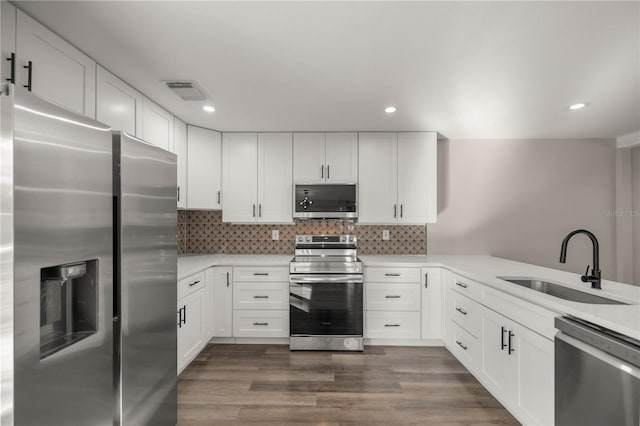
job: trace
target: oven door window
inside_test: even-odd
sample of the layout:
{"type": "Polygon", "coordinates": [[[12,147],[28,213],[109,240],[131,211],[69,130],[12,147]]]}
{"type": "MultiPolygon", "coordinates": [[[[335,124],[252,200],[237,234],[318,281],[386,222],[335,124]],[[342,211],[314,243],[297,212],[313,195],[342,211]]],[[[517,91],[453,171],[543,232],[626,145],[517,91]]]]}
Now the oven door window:
{"type": "Polygon", "coordinates": [[[301,335],[363,335],[363,283],[290,283],[290,332],[292,336],[301,335]]]}

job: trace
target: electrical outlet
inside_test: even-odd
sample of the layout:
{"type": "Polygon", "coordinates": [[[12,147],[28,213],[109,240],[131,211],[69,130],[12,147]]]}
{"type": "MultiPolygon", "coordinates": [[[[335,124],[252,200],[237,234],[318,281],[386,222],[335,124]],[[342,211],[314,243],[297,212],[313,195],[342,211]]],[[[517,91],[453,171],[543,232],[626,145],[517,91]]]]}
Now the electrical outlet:
{"type": "Polygon", "coordinates": [[[382,239],[385,240],[389,240],[390,238],[390,234],[389,230],[383,230],[382,233],[382,239]]]}
{"type": "Polygon", "coordinates": [[[279,240],[279,230],[272,230],[272,240],[279,240]]]}

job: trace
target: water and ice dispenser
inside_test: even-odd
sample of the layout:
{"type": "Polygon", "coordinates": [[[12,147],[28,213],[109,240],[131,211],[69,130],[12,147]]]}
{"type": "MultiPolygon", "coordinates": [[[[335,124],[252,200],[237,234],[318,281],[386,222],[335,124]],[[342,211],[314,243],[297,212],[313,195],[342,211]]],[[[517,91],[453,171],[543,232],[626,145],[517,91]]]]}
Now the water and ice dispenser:
{"type": "Polygon", "coordinates": [[[98,320],[98,260],[94,259],[49,267],[40,269],[40,359],[45,358],[97,332],[98,320]]]}

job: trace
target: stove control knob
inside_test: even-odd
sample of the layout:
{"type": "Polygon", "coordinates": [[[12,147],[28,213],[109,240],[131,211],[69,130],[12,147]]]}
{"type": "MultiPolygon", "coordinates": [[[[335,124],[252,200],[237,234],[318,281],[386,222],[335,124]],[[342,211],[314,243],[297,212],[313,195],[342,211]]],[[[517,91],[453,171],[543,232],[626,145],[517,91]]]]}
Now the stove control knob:
{"type": "Polygon", "coordinates": [[[345,236],[341,236],[340,238],[340,242],[342,243],[346,242],[346,238],[348,237],[345,236]]]}
{"type": "Polygon", "coordinates": [[[297,239],[297,241],[301,243],[302,241],[303,243],[304,238],[302,236],[298,236],[297,239]]]}
{"type": "Polygon", "coordinates": [[[311,241],[311,237],[309,236],[306,237],[306,242],[310,243],[311,241]]]}

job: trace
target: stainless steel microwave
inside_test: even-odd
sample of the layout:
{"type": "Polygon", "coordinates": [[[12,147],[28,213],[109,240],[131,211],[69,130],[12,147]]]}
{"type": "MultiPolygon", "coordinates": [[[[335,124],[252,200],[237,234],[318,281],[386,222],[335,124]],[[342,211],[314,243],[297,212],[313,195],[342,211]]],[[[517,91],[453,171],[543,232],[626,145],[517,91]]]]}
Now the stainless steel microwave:
{"type": "Polygon", "coordinates": [[[356,184],[296,184],[294,190],[294,196],[293,217],[300,219],[325,218],[349,218],[353,219],[357,218],[357,193],[356,184]]]}

